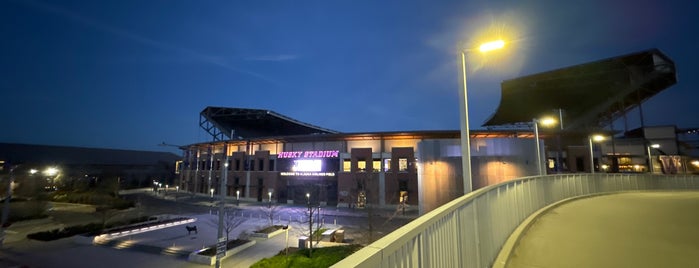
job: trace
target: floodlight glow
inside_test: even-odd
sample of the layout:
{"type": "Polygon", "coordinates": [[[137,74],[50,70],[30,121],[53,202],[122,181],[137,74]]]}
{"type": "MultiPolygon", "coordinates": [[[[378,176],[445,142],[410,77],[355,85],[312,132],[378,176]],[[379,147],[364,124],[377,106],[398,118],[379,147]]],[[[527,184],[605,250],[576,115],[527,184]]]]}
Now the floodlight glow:
{"type": "Polygon", "coordinates": [[[557,122],[554,118],[550,117],[545,117],[541,119],[540,118],[540,123],[544,126],[550,126],[556,124],[557,122]]]}
{"type": "Polygon", "coordinates": [[[651,144],[650,147],[653,148],[657,148],[655,149],[660,148],[660,145],[658,144],[651,144]]]}
{"type": "Polygon", "coordinates": [[[58,173],[58,169],[54,167],[51,167],[47,168],[44,172],[45,175],[49,176],[53,176],[57,174],[58,173]]]}
{"type": "Polygon", "coordinates": [[[592,140],[596,142],[604,141],[605,139],[606,138],[602,135],[597,135],[599,134],[592,136],[592,140]]]}
{"type": "Polygon", "coordinates": [[[30,169],[29,173],[31,174],[35,174],[39,171],[35,169],[34,169],[30,169]]]}
{"type": "Polygon", "coordinates": [[[690,163],[693,165],[699,167],[699,160],[695,160],[690,163]]]}
{"type": "Polygon", "coordinates": [[[488,43],[483,43],[479,48],[480,52],[486,52],[503,48],[505,44],[506,43],[502,40],[495,40],[497,41],[486,42],[488,43]]]}

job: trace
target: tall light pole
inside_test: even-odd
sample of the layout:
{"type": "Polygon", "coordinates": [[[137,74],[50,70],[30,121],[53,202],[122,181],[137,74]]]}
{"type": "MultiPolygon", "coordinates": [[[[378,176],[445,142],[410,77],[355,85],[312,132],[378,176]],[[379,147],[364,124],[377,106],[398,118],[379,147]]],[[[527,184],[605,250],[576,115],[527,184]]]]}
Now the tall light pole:
{"type": "Polygon", "coordinates": [[[648,144],[647,147],[648,160],[649,172],[652,174],[654,171],[652,160],[651,148],[656,148],[654,149],[660,148],[660,145],[658,144],[648,144]]]}
{"type": "Polygon", "coordinates": [[[594,135],[590,135],[588,138],[589,149],[590,157],[591,173],[594,174],[595,172],[594,158],[593,141],[596,142],[604,141],[605,139],[604,135],[595,134],[594,135]]]}
{"type": "MultiPolygon", "coordinates": [[[[226,187],[227,189],[228,166],[229,157],[228,150],[228,144],[224,142],[223,149],[224,158],[223,160],[224,164],[222,170],[220,183],[219,188],[219,204],[218,223],[218,227],[217,234],[219,245],[217,245],[217,250],[215,268],[221,268],[221,258],[224,256],[227,249],[227,236],[224,236],[224,224],[225,202],[225,197],[227,193],[226,187]]],[[[212,190],[211,188],[213,195],[213,187],[212,190]]]]}
{"type": "MultiPolygon", "coordinates": [[[[461,61],[463,85],[462,90],[462,98],[460,98],[461,110],[460,139],[461,142],[463,179],[464,195],[472,191],[472,174],[471,170],[470,137],[468,113],[467,81],[467,74],[466,53],[470,52],[472,49],[461,50],[461,61]]],[[[482,53],[503,48],[505,43],[502,39],[490,42],[484,43],[477,49],[482,53]]]]}
{"type": "Polygon", "coordinates": [[[535,137],[535,141],[537,157],[537,163],[538,173],[541,177],[542,176],[546,174],[541,157],[540,139],[538,127],[540,122],[543,126],[547,126],[552,125],[556,123],[556,120],[550,117],[543,117],[545,118],[538,119],[536,118],[532,120],[532,123],[534,127],[535,137]]]}

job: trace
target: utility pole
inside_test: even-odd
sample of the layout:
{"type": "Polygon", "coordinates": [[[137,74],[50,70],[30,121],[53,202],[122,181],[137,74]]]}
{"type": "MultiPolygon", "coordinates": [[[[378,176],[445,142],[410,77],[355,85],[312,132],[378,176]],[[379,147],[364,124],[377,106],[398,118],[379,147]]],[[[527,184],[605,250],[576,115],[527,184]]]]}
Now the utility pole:
{"type": "Polygon", "coordinates": [[[221,259],[226,253],[228,240],[224,236],[223,232],[224,224],[225,201],[227,182],[228,170],[229,166],[228,161],[229,161],[228,150],[228,144],[224,143],[223,153],[224,155],[224,161],[220,183],[219,196],[219,204],[218,227],[218,241],[216,259],[216,268],[221,268],[221,259]]]}

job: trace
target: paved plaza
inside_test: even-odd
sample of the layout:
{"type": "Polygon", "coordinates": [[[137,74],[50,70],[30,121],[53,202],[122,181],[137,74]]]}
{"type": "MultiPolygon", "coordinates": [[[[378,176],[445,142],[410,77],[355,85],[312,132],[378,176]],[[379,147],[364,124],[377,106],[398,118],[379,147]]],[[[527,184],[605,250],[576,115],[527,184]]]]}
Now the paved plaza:
{"type": "MultiPolygon", "coordinates": [[[[187,261],[187,255],[192,252],[215,244],[217,240],[218,209],[212,206],[211,199],[203,197],[190,198],[180,197],[177,201],[181,204],[192,204],[203,208],[207,213],[166,215],[162,217],[189,217],[196,220],[185,225],[197,225],[197,232],[188,233],[184,224],[119,237],[101,244],[83,244],[75,242],[75,237],[46,242],[25,239],[27,234],[81,223],[94,222],[97,218],[90,206],[70,204],[56,204],[53,210],[61,210],[61,214],[51,218],[15,223],[10,227],[4,244],[0,251],[0,267],[98,267],[103,268],[132,267],[211,267],[187,261]]],[[[268,239],[250,238],[256,241],[255,245],[222,260],[223,267],[247,267],[264,258],[274,256],[284,249],[287,244],[286,234],[282,233],[268,239]]],[[[252,208],[260,209],[258,203],[244,203],[240,207],[251,206],[238,217],[246,219],[243,224],[229,233],[230,239],[235,239],[245,231],[259,230],[271,223],[259,213],[255,213],[252,208]]],[[[307,223],[294,218],[279,217],[274,224],[291,225],[288,237],[288,246],[298,247],[298,239],[308,227],[307,223]]],[[[366,212],[354,212],[347,210],[337,209],[323,211],[328,215],[338,215],[364,217],[366,212]]],[[[326,222],[322,226],[329,229],[340,229],[344,226],[326,222]]],[[[173,196],[167,196],[171,201],[173,196]]],[[[286,209],[299,209],[291,207],[286,209]]]]}

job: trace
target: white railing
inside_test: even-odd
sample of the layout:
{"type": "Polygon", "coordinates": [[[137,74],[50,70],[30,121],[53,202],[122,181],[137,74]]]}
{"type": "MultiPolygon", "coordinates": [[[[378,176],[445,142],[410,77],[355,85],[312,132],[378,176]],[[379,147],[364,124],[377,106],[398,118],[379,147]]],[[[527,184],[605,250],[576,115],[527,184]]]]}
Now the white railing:
{"type": "Polygon", "coordinates": [[[490,267],[510,234],[531,214],[548,205],[567,198],[600,193],[645,190],[676,190],[699,189],[699,176],[686,175],[612,174],[591,174],[587,173],[540,176],[522,178],[486,187],[454,200],[416,219],[337,263],[333,267],[490,267]]]}

